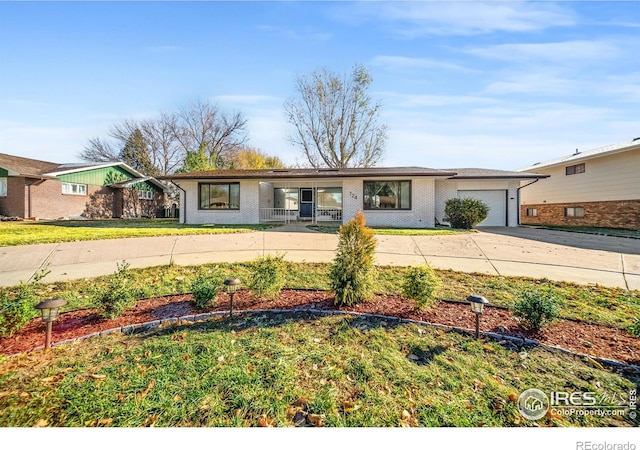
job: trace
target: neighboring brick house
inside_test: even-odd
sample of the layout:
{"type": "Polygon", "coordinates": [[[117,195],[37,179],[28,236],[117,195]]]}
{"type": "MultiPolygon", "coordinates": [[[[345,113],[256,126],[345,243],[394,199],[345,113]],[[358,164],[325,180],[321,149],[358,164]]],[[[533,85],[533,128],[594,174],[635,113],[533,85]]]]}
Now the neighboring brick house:
{"type": "Polygon", "coordinates": [[[117,162],[90,164],[61,164],[19,157],[0,153],[0,215],[24,218],[53,219],[81,217],[88,218],[116,218],[155,217],[164,206],[166,186],[155,178],[145,176],[123,163],[117,162]]]}
{"type": "Polygon", "coordinates": [[[545,175],[507,171],[480,169],[449,169],[443,170],[413,167],[387,168],[225,170],[168,175],[160,178],[171,182],[180,189],[180,222],[194,224],[216,223],[233,224],[304,220],[312,222],[347,222],[359,209],[364,213],[368,225],[379,226],[427,228],[444,221],[445,201],[451,197],[473,197],[485,201],[490,207],[489,217],[478,226],[518,226],[518,197],[521,181],[536,179],[545,175]]]}
{"type": "Polygon", "coordinates": [[[640,230],[640,137],[632,140],[583,152],[576,151],[573,155],[535,164],[522,170],[550,175],[548,179],[541,180],[522,190],[521,205],[521,224],[601,227],[640,230]]]}

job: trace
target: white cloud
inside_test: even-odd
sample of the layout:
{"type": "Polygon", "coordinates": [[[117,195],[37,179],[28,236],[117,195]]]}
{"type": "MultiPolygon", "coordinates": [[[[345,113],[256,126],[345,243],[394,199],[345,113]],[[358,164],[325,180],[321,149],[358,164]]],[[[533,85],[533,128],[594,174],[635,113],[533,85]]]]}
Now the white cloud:
{"type": "Polygon", "coordinates": [[[409,2],[359,3],[341,11],[345,21],[355,23],[368,20],[376,20],[391,25],[393,32],[400,37],[414,38],[432,34],[469,35],[488,33],[499,31],[522,32],[540,30],[552,27],[573,25],[575,21],[574,13],[553,3],[514,1],[506,2],[428,1],[426,2],[409,2]]]}

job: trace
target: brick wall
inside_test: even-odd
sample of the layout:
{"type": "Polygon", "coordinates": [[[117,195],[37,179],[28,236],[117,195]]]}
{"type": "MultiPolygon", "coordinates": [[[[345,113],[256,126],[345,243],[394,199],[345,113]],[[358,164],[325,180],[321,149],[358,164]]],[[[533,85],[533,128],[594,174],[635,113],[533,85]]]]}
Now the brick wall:
{"type": "Polygon", "coordinates": [[[521,223],[527,225],[549,225],[572,226],[583,226],[640,230],[640,200],[622,200],[618,201],[592,202],[543,204],[530,204],[521,206],[521,223]],[[564,217],[564,207],[584,207],[584,217],[564,217]],[[538,216],[532,217],[526,215],[527,208],[535,208],[538,216]]]}
{"type": "Polygon", "coordinates": [[[25,217],[26,213],[25,179],[21,177],[7,177],[7,197],[0,197],[0,214],[6,216],[25,217]]]}

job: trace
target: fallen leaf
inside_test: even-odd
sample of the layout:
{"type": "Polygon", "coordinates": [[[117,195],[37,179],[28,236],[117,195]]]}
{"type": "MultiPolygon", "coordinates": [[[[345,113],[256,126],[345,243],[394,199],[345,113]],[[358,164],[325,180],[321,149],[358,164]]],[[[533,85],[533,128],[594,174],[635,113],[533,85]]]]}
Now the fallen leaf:
{"type": "Polygon", "coordinates": [[[140,401],[154,388],[156,384],[156,380],[152,379],[146,389],[142,392],[138,394],[136,394],[136,402],[140,401]]]}
{"type": "Polygon", "coordinates": [[[274,425],[275,420],[267,417],[263,414],[259,419],[258,422],[258,426],[261,427],[273,427],[274,425]]]}
{"type": "Polygon", "coordinates": [[[50,424],[49,423],[46,419],[40,419],[32,426],[36,428],[42,427],[46,427],[50,424]]]}
{"type": "Polygon", "coordinates": [[[409,359],[413,361],[415,361],[420,360],[420,356],[419,358],[418,356],[414,354],[410,354],[406,357],[409,359]]]}
{"type": "Polygon", "coordinates": [[[510,401],[515,402],[513,403],[517,402],[519,396],[514,393],[510,393],[508,397],[510,401]]]}
{"type": "Polygon", "coordinates": [[[360,405],[353,402],[348,401],[344,401],[343,403],[342,401],[342,407],[344,412],[353,412],[359,409],[360,405]]]}
{"type": "Polygon", "coordinates": [[[504,379],[501,377],[497,375],[493,375],[492,378],[500,384],[504,384],[504,379]]]}
{"type": "Polygon", "coordinates": [[[184,361],[188,361],[190,360],[190,356],[188,354],[184,354],[186,355],[183,355],[183,359],[184,361]]]}
{"type": "Polygon", "coordinates": [[[159,418],[159,416],[155,415],[151,415],[146,418],[144,423],[144,427],[154,427],[159,418]]]}
{"type": "Polygon", "coordinates": [[[593,359],[589,357],[585,357],[584,360],[587,363],[594,367],[599,369],[604,370],[604,368],[600,363],[593,359]]]}
{"type": "Polygon", "coordinates": [[[63,376],[65,375],[59,374],[52,376],[41,379],[41,382],[44,384],[52,384],[61,380],[65,377],[63,376]]]}
{"type": "Polygon", "coordinates": [[[288,420],[290,420],[294,417],[298,410],[299,409],[289,406],[286,411],[286,416],[288,420]]]}
{"type": "Polygon", "coordinates": [[[495,348],[490,344],[485,344],[484,346],[483,344],[483,349],[488,352],[495,352],[495,348]]]}
{"type": "Polygon", "coordinates": [[[106,419],[98,419],[90,420],[85,422],[85,426],[92,427],[109,426],[113,422],[113,418],[108,418],[106,419]]]}
{"type": "Polygon", "coordinates": [[[307,419],[307,420],[312,426],[317,427],[323,427],[325,424],[325,417],[324,415],[312,414],[308,414],[307,419]]]}
{"type": "Polygon", "coordinates": [[[182,399],[182,397],[178,395],[176,395],[173,397],[173,401],[176,402],[180,402],[182,399]]]}
{"type": "Polygon", "coordinates": [[[225,359],[223,355],[222,355],[218,357],[217,360],[219,362],[223,362],[225,359]]]}
{"type": "Polygon", "coordinates": [[[118,393],[117,397],[120,402],[124,402],[126,398],[125,396],[126,395],[122,393],[118,393]]]}
{"type": "Polygon", "coordinates": [[[315,343],[321,343],[322,339],[318,338],[314,338],[313,341],[315,343]]]}
{"type": "Polygon", "coordinates": [[[293,406],[301,407],[306,409],[307,405],[307,399],[303,397],[299,397],[293,404],[293,406]]]}
{"type": "Polygon", "coordinates": [[[97,380],[102,380],[106,379],[107,376],[103,374],[89,374],[89,377],[94,379],[97,380]]]}

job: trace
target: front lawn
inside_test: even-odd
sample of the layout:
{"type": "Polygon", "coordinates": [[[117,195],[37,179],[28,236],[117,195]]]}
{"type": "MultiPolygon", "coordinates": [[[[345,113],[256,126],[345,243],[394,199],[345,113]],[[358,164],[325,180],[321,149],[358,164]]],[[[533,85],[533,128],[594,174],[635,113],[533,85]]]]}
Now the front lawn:
{"type": "Polygon", "coordinates": [[[79,220],[57,221],[40,221],[0,222],[0,247],[45,243],[50,243],[117,238],[161,236],[251,232],[270,228],[273,226],[264,224],[254,225],[198,225],[180,224],[177,219],[133,219],[129,220],[117,219],[110,220],[79,220]]]}
{"type": "Polygon", "coordinates": [[[176,325],[132,335],[112,335],[10,359],[0,364],[0,427],[54,426],[59,427],[250,427],[261,426],[390,427],[635,426],[630,416],[564,415],[552,412],[536,422],[521,417],[516,403],[521,392],[534,387],[548,393],[556,391],[591,392],[601,407],[628,404],[630,392],[638,382],[637,375],[621,375],[587,365],[579,359],[538,348],[527,350],[503,347],[493,342],[478,341],[468,336],[417,325],[343,316],[323,317],[300,313],[274,314],[260,313],[239,317],[218,319],[191,325],[176,325]]]}

